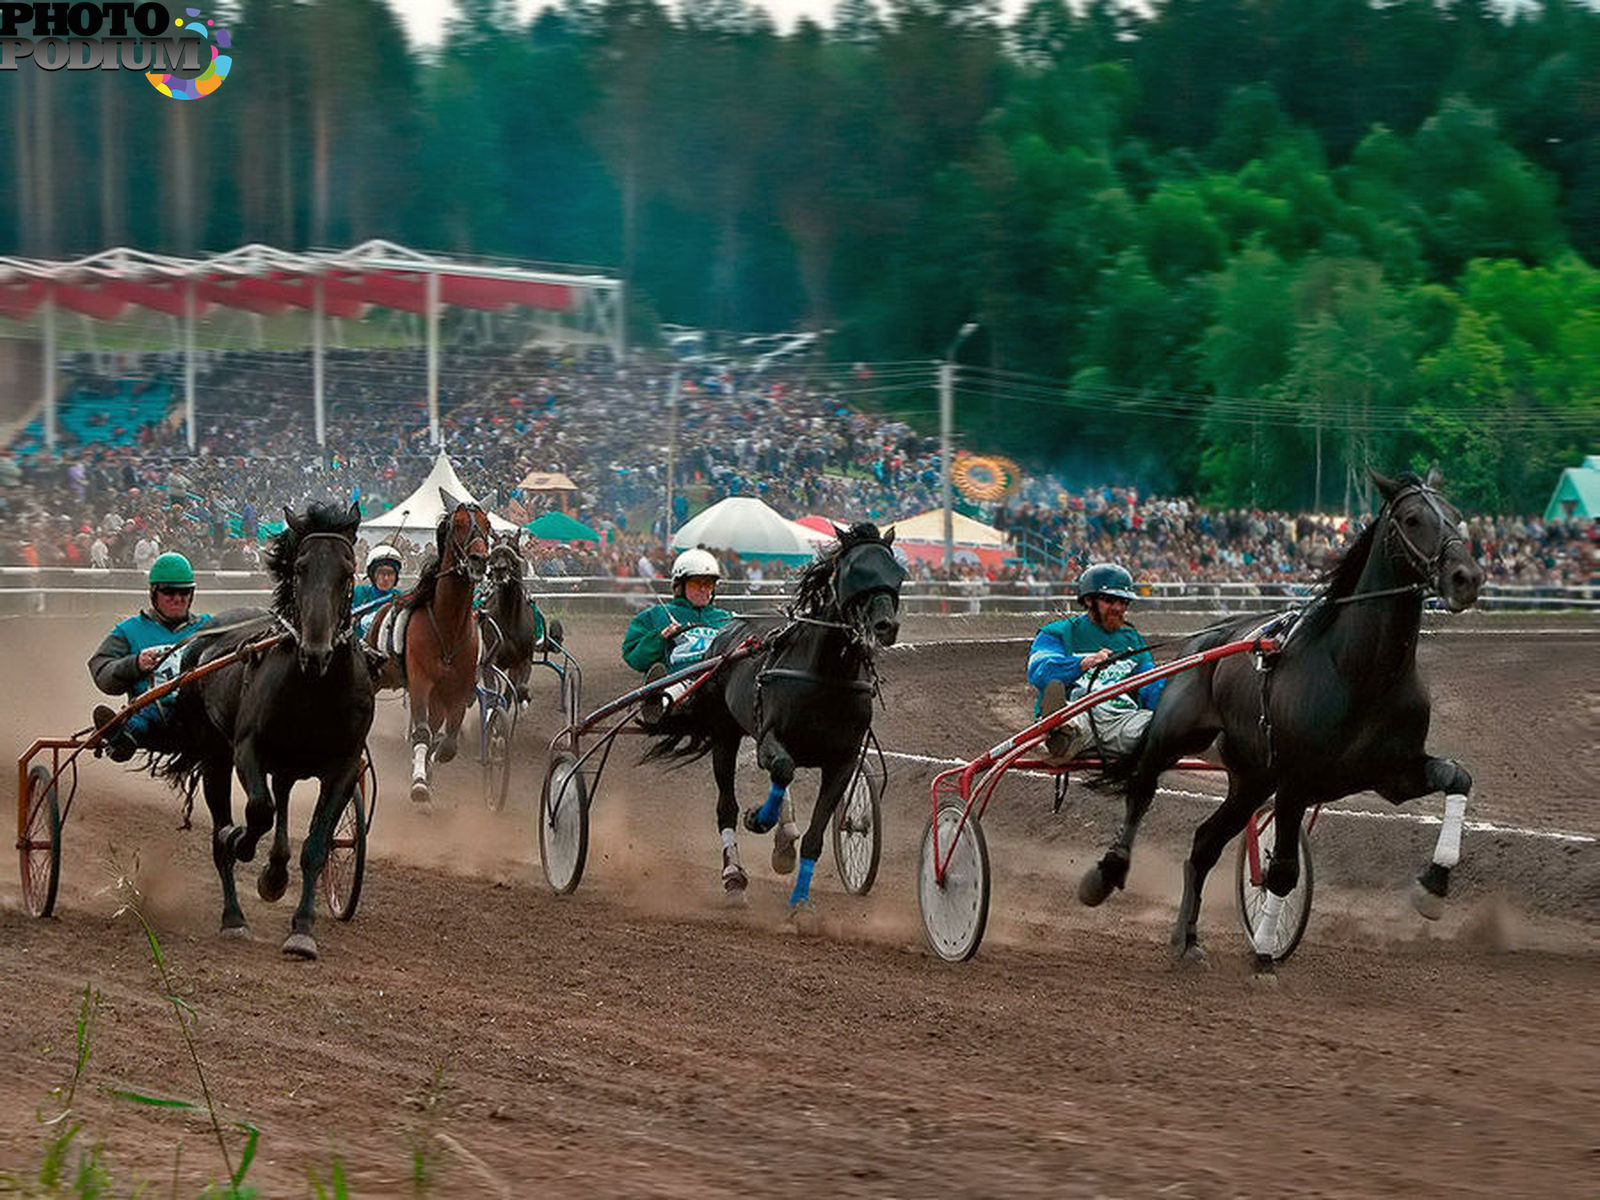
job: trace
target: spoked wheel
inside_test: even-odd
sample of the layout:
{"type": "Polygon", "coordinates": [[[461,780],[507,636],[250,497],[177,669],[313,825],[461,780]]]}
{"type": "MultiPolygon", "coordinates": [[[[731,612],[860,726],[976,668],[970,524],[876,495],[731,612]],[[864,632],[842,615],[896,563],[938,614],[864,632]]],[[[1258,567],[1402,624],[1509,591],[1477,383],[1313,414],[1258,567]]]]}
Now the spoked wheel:
{"type": "Polygon", "coordinates": [[[559,703],[566,722],[569,726],[578,723],[581,700],[581,671],[569,661],[559,675],[559,703]]]}
{"type": "Polygon", "coordinates": [[[940,808],[922,839],[918,883],[918,896],[925,934],[932,951],[947,962],[968,961],[977,951],[986,926],[990,897],[990,872],[985,836],[975,815],[961,829],[962,807],[950,805],[940,808]],[[942,885],[936,877],[934,836],[937,827],[939,849],[949,856],[942,885]]]}
{"type": "Polygon", "coordinates": [[[845,890],[854,896],[866,895],[874,883],[880,862],[882,843],[881,786],[877,777],[864,769],[857,772],[835,812],[832,827],[832,841],[836,866],[845,890]]]}
{"type": "MultiPolygon", "coordinates": [[[[1255,934],[1267,893],[1264,881],[1276,840],[1276,827],[1271,803],[1257,810],[1238,843],[1236,897],[1238,913],[1247,938],[1254,949],[1255,934]],[[1260,872],[1252,871],[1252,857],[1260,872]]],[[[1272,955],[1276,962],[1286,961],[1298,946],[1308,924],[1314,888],[1314,872],[1309,839],[1303,824],[1299,831],[1300,872],[1296,886],[1284,899],[1279,915],[1272,955]]]]}
{"type": "Polygon", "coordinates": [[[568,752],[560,752],[551,757],[541,794],[539,810],[539,841],[543,871],[548,884],[557,893],[565,894],[573,891],[581,879],[585,867],[589,829],[587,784],[579,768],[576,756],[568,752]]]}
{"type": "Polygon", "coordinates": [[[489,810],[499,812],[504,806],[507,798],[511,760],[511,741],[512,721],[507,708],[490,704],[485,715],[483,777],[483,792],[485,804],[489,810]]]}
{"type": "Polygon", "coordinates": [[[342,921],[349,921],[354,915],[360,898],[364,872],[368,824],[367,772],[363,769],[353,792],[336,820],[321,878],[325,898],[331,915],[342,921]]]}
{"type": "Polygon", "coordinates": [[[51,915],[57,895],[60,871],[61,841],[61,820],[55,775],[43,765],[34,765],[28,773],[28,809],[23,835],[19,842],[19,853],[23,900],[27,912],[33,917],[47,917],[51,915]]]}

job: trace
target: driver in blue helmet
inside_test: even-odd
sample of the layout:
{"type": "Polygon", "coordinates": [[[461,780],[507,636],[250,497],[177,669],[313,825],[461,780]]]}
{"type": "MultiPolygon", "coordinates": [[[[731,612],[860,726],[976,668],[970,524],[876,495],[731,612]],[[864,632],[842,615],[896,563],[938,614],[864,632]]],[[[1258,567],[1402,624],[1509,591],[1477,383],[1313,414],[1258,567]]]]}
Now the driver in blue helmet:
{"type": "MultiPolygon", "coordinates": [[[[149,607],[122,621],[113,628],[87,663],[92,679],[101,692],[135,698],[178,674],[178,655],[171,652],[174,645],[203,628],[211,619],[210,615],[194,616],[191,611],[196,582],[190,562],[181,554],[168,551],[154,560],[148,573],[149,607]]],[[[139,748],[162,749],[175,697],[171,694],[136,711],[106,736],[104,744],[107,755],[115,762],[127,762],[139,748]]],[[[117,715],[110,705],[97,705],[92,716],[95,729],[103,728],[117,715]]]]}
{"type": "MultiPolygon", "coordinates": [[[[1127,620],[1128,606],[1137,597],[1133,578],[1125,568],[1112,562],[1088,566],[1076,580],[1076,596],[1085,612],[1051,622],[1038,629],[1027,659],[1027,680],[1039,692],[1035,712],[1039,718],[1060,710],[1068,702],[1116,684],[1155,665],[1142,635],[1127,620]]],[[[1052,760],[1068,761],[1092,746],[1112,755],[1130,752],[1147,726],[1166,683],[1160,680],[1101,702],[1074,717],[1047,736],[1044,749],[1052,760]]]]}

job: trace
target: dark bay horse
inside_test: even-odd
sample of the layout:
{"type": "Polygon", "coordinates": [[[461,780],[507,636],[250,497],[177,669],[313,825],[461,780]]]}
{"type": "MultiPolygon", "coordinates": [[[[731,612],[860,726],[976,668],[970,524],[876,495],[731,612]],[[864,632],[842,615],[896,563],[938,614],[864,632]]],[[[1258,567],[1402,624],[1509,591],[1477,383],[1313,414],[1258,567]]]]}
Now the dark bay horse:
{"type": "MultiPolygon", "coordinates": [[[[480,648],[478,625],[473,616],[473,592],[485,569],[490,538],[488,515],[478,504],[460,501],[441,489],[441,497],[448,511],[437,526],[435,554],[424,567],[416,588],[399,602],[404,626],[404,660],[413,760],[412,799],[424,803],[430,798],[430,769],[432,762],[450,762],[456,754],[459,730],[467,707],[474,697],[480,648]]],[[[382,622],[375,620],[367,636],[376,647],[382,622]]]]}
{"type": "Polygon", "coordinates": [[[529,683],[536,654],[550,642],[560,642],[559,622],[551,622],[543,627],[528,599],[524,574],[524,560],[520,549],[521,535],[519,531],[510,537],[498,540],[490,547],[484,577],[488,591],[479,611],[482,625],[483,659],[505,673],[515,687],[518,701],[529,699],[529,683]]]}
{"type": "Polygon", "coordinates": [[[258,894],[271,902],[287,889],[289,795],[297,780],[318,778],[319,794],[301,854],[302,893],[283,952],[314,960],[315,884],[325,863],[335,822],[355,789],[374,708],[374,688],[367,657],[351,633],[351,598],[357,567],[354,547],[360,508],[314,504],[303,517],[286,511],[287,528],[271,542],[265,560],[275,588],[271,614],[249,609],[220,615],[216,622],[225,631],[186,648],[181,665],[188,671],[277,629],[291,634],[288,639],[179,688],[172,724],[187,744],[173,754],[158,757],[158,772],[192,791],[200,782],[213,821],[213,855],[223,890],[222,933],[249,935],[234,881],[234,863],[252,861],[260,838],[276,826],[269,858],[258,880],[258,894]],[[235,768],[246,793],[245,824],[233,823],[231,781],[235,768]]]}
{"type": "MultiPolygon", "coordinates": [[[[1384,501],[1375,518],[1326,577],[1323,593],[1276,632],[1282,650],[1260,666],[1249,654],[1228,658],[1172,678],[1137,748],[1105,773],[1125,790],[1126,816],[1114,844],[1080,882],[1080,900],[1094,906],[1125,883],[1133,842],[1162,772],[1182,756],[1200,753],[1218,737],[1230,785],[1221,806],[1197,829],[1184,871],[1184,891],[1171,944],[1184,957],[1200,957],[1197,923],[1204,881],[1224,848],[1268,797],[1274,798],[1275,845],[1265,879],[1267,897],[1256,933],[1257,970],[1272,971],[1277,917],[1299,877],[1299,832],[1306,809],[1370,789],[1395,805],[1438,790],[1446,794],[1445,817],[1431,864],[1412,891],[1423,916],[1440,916],[1450,868],[1458,861],[1461,830],[1472,779],[1459,764],[1425,753],[1431,702],[1417,669],[1416,652],[1424,596],[1434,592],[1455,613],[1474,605],[1485,575],[1474,558],[1460,514],[1439,492],[1436,471],[1425,481],[1408,473],[1395,480],[1372,474],[1384,501]]],[[[1248,637],[1262,619],[1256,615],[1219,624],[1192,637],[1181,654],[1248,637]]]]}
{"type": "Polygon", "coordinates": [[[739,811],[734,789],[737,749],[745,736],[756,741],[758,764],[772,782],[767,802],[746,814],[745,827],[760,834],[776,829],[773,867],[783,874],[795,868],[794,843],[799,830],[781,818],[783,801],[798,766],[820,768],[819,794],[800,846],[800,868],[790,896],[791,912],[809,907],[810,883],[828,825],[852,775],[871,723],[876,684],[875,650],[893,644],[898,634],[899,590],[906,573],[890,551],[894,533],[883,536],[873,524],[859,523],[847,530],[835,529],[837,540],[803,571],[788,617],[735,618],[715,638],[707,657],[727,653],[753,637],[761,641],[760,651],[714,673],[684,707],[681,716],[674,709],[663,723],[663,735],[647,757],[693,758],[710,752],[718,792],[717,821],[724,848],[723,883],[728,892],[743,891],[748,881],[738,857],[735,830],[739,811]]]}

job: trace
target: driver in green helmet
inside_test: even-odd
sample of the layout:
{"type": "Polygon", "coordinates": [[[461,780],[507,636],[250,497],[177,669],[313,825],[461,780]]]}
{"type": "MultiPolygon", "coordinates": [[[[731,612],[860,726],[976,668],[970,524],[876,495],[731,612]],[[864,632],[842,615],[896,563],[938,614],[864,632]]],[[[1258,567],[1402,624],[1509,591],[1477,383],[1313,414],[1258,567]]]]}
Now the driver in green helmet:
{"type": "MultiPolygon", "coordinates": [[[[149,607],[120,622],[113,628],[87,663],[92,679],[101,692],[134,698],[177,674],[178,655],[170,652],[174,644],[189,637],[212,620],[209,615],[196,616],[191,613],[195,584],[192,566],[182,554],[167,552],[155,559],[149,570],[149,607]]],[[[105,738],[106,754],[116,762],[127,762],[139,748],[163,749],[162,734],[171,717],[174,695],[170,695],[135,712],[105,738]]],[[[116,716],[116,710],[107,705],[96,705],[93,716],[94,728],[102,728],[116,716]]]]}
{"type": "MultiPolygon", "coordinates": [[[[1039,629],[1029,649],[1027,679],[1039,693],[1035,713],[1041,717],[1062,709],[1068,701],[1107,688],[1155,665],[1142,635],[1127,620],[1127,609],[1136,596],[1133,578],[1126,569],[1115,563],[1097,563],[1085,569],[1076,583],[1076,595],[1085,612],[1048,623],[1039,629]]],[[[1047,736],[1044,749],[1052,760],[1068,761],[1091,746],[1111,755],[1131,752],[1152,717],[1166,680],[1157,680],[1133,692],[1112,697],[1075,716],[1047,736]]]]}

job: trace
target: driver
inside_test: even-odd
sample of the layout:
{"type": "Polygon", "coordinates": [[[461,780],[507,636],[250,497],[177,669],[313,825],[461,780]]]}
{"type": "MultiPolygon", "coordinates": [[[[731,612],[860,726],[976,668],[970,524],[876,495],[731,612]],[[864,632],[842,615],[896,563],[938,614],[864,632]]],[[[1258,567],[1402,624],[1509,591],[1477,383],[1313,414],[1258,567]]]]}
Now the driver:
{"type": "MultiPolygon", "coordinates": [[[[1076,597],[1086,612],[1048,623],[1039,629],[1030,647],[1026,670],[1028,682],[1039,691],[1035,715],[1042,717],[1060,710],[1067,702],[1115,684],[1155,665],[1142,635],[1125,618],[1136,591],[1131,574],[1116,563],[1098,563],[1085,568],[1076,582],[1076,597]]],[[[1160,679],[1132,692],[1112,697],[1075,716],[1046,736],[1045,749],[1049,759],[1066,762],[1093,744],[1107,754],[1125,754],[1133,748],[1149,722],[1166,681],[1160,679]]]]}
{"type": "Polygon", "coordinates": [[[359,637],[364,637],[376,611],[382,607],[384,602],[401,594],[398,582],[403,560],[399,552],[393,545],[381,544],[374,547],[367,556],[366,567],[367,582],[355,586],[352,595],[352,610],[357,613],[356,632],[359,637]]]}
{"type": "MultiPolygon", "coordinates": [[[[717,559],[706,550],[697,548],[683,551],[674,561],[671,573],[673,598],[648,607],[633,618],[623,638],[622,657],[632,669],[644,672],[647,683],[703,659],[720,628],[732,619],[733,613],[712,604],[721,572],[717,559]]],[[[688,690],[689,681],[647,695],[640,708],[639,719],[648,729],[657,727],[672,704],[688,690]]]]}
{"type": "MultiPolygon", "coordinates": [[[[191,564],[181,553],[167,552],[155,559],[148,573],[150,607],[122,621],[111,630],[87,664],[95,685],[106,694],[136,697],[177,675],[179,655],[170,652],[173,645],[201,629],[212,619],[209,615],[195,616],[190,613],[196,584],[191,564]]],[[[175,695],[171,694],[136,711],[104,738],[105,751],[114,762],[126,762],[141,748],[161,748],[172,714],[175,695]]],[[[116,717],[116,710],[104,704],[94,707],[93,724],[98,730],[116,717]]]]}

